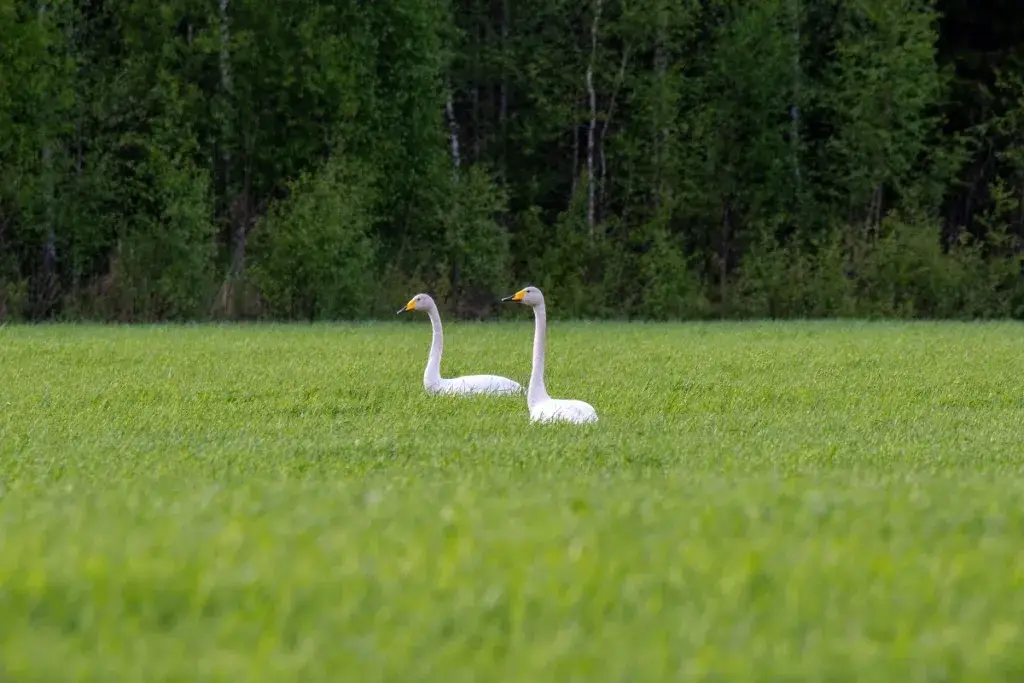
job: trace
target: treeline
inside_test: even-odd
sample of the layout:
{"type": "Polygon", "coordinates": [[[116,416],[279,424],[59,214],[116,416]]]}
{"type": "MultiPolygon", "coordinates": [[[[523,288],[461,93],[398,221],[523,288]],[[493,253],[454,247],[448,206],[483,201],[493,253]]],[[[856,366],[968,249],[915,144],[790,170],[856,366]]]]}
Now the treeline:
{"type": "Polygon", "coordinates": [[[529,282],[545,288],[555,316],[668,318],[798,316],[1024,317],[1024,2],[893,0],[299,0],[281,3],[250,0],[0,0],[0,320],[344,319],[390,314],[416,291],[428,290],[452,313],[468,317],[493,314],[495,298],[529,282]]]}

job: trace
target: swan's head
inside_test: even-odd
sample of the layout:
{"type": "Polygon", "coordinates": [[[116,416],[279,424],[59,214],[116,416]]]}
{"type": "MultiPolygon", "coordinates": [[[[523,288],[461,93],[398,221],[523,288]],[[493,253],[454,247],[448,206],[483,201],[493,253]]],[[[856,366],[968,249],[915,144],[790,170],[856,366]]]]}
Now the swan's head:
{"type": "Polygon", "coordinates": [[[511,301],[520,303],[535,307],[544,303],[544,298],[542,292],[537,288],[533,286],[528,286],[511,296],[502,298],[502,301],[511,301]]]}
{"type": "Polygon", "coordinates": [[[421,293],[414,296],[403,308],[398,310],[396,314],[400,314],[404,312],[418,310],[428,310],[436,307],[435,303],[431,296],[425,293],[421,293]]]}

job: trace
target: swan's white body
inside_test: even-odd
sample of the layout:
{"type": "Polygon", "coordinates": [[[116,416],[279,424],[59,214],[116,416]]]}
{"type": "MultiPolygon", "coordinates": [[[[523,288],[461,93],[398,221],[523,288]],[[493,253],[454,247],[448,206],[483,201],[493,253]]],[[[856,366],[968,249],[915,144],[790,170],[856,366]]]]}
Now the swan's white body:
{"type": "Polygon", "coordinates": [[[590,404],[580,400],[551,398],[546,389],[544,381],[544,370],[546,343],[546,311],[542,293],[536,287],[528,287],[503,300],[514,301],[531,306],[535,316],[535,329],[533,347],[532,371],[527,392],[527,402],[531,422],[549,422],[564,421],[576,423],[596,422],[598,418],[596,411],[590,404]]]}
{"type": "Polygon", "coordinates": [[[522,386],[513,380],[501,376],[480,374],[463,376],[454,378],[442,378],[440,374],[440,366],[443,347],[443,331],[436,304],[428,294],[418,294],[402,309],[398,313],[415,310],[421,310],[427,313],[432,326],[432,339],[427,363],[423,377],[423,384],[427,393],[431,395],[447,394],[452,395],[496,394],[505,395],[522,393],[522,386]]]}

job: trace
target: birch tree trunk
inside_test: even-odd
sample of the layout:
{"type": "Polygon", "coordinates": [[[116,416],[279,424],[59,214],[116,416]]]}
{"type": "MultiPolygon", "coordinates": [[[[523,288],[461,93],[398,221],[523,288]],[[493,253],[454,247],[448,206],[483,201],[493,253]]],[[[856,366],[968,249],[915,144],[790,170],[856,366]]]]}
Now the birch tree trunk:
{"type": "Polygon", "coordinates": [[[586,72],[586,86],[588,91],[590,108],[590,124],[588,130],[587,148],[588,188],[588,225],[592,236],[595,229],[596,200],[595,187],[596,183],[595,174],[595,134],[597,126],[597,103],[596,90],[594,84],[594,71],[596,66],[598,35],[598,28],[602,7],[602,0],[594,0],[594,14],[591,26],[591,51],[590,60],[586,72]]]}
{"type": "MultiPolygon", "coordinates": [[[[229,0],[219,0],[219,58],[220,86],[226,103],[222,121],[221,152],[224,168],[226,193],[230,196],[233,159],[232,148],[233,141],[231,119],[233,112],[233,85],[230,50],[230,31],[229,0]]],[[[240,198],[236,197],[231,203],[232,235],[233,249],[229,277],[230,281],[238,281],[244,274],[247,243],[247,223],[243,211],[238,210],[240,198]]]]}
{"type": "MultiPolygon", "coordinates": [[[[597,142],[600,162],[598,206],[602,208],[605,204],[605,196],[607,176],[607,168],[604,144],[614,112],[619,92],[624,82],[630,55],[630,46],[626,45],[623,49],[623,54],[619,69],[609,102],[608,108],[601,126],[600,136],[597,142]]],[[[598,221],[604,217],[598,216],[598,221]]]]}
{"type": "MultiPolygon", "coordinates": [[[[44,114],[43,128],[45,132],[41,152],[44,203],[44,226],[46,233],[46,239],[43,247],[41,276],[37,296],[37,312],[44,315],[48,313],[55,297],[57,252],[55,226],[55,186],[53,156],[53,142],[50,128],[52,117],[48,106],[44,114]]],[[[38,20],[40,25],[44,24],[48,3],[44,1],[38,5],[38,20]]]]}
{"type": "MultiPolygon", "coordinates": [[[[452,89],[446,85],[446,93],[445,112],[448,123],[450,140],[450,151],[452,167],[452,183],[454,187],[459,181],[459,170],[461,163],[458,122],[455,116],[453,101],[452,89]]],[[[452,254],[449,276],[449,281],[451,292],[456,308],[459,308],[461,297],[460,287],[461,271],[458,254],[452,254]]],[[[452,232],[452,226],[448,226],[447,230],[452,232]]],[[[447,238],[447,242],[451,243],[447,238]]]]}
{"type": "Polygon", "coordinates": [[[575,198],[578,184],[579,154],[580,150],[579,139],[579,124],[574,124],[572,132],[573,140],[572,168],[570,193],[568,198],[567,207],[571,208],[575,198]]]}
{"type": "Polygon", "coordinates": [[[501,79],[499,93],[499,123],[500,139],[502,140],[500,172],[500,176],[503,184],[507,177],[507,126],[508,100],[508,71],[506,66],[508,55],[508,36],[510,20],[510,13],[509,0],[502,0],[501,42],[500,48],[502,57],[501,72],[501,79]]]}
{"type": "Polygon", "coordinates": [[[507,119],[508,99],[507,69],[506,65],[507,59],[509,26],[511,21],[510,14],[509,0],[502,0],[502,14],[500,34],[501,40],[500,48],[502,57],[500,90],[499,97],[499,122],[503,125],[507,119]]]}
{"type": "Polygon", "coordinates": [[[726,197],[724,201],[722,223],[722,238],[719,256],[719,283],[721,314],[723,318],[729,307],[728,280],[728,266],[731,247],[732,228],[731,207],[730,199],[726,197]]]}
{"type": "Polygon", "coordinates": [[[482,58],[481,51],[481,46],[485,44],[485,32],[478,22],[475,26],[475,42],[474,67],[471,71],[473,83],[472,96],[471,143],[472,163],[479,162],[483,153],[482,137],[484,128],[482,124],[483,114],[481,104],[481,87],[480,82],[481,78],[478,71],[478,66],[482,58]]]}
{"type": "Polygon", "coordinates": [[[801,113],[799,105],[801,97],[802,83],[801,47],[802,43],[801,30],[801,0],[792,0],[792,30],[793,54],[792,77],[793,100],[790,110],[790,135],[794,186],[797,202],[801,200],[802,177],[800,157],[801,146],[801,138],[800,121],[801,113]]]}
{"type": "Polygon", "coordinates": [[[668,136],[668,128],[665,124],[667,108],[666,104],[667,94],[667,12],[662,3],[658,4],[658,23],[656,36],[654,60],[657,84],[657,98],[655,128],[654,134],[655,180],[654,201],[656,207],[660,208],[664,200],[664,165],[668,136]]]}
{"type": "Polygon", "coordinates": [[[453,104],[453,98],[449,87],[445,107],[446,117],[448,121],[450,140],[450,148],[452,167],[452,180],[453,184],[458,182],[458,173],[461,163],[460,152],[458,123],[455,116],[453,104]]]}
{"type": "Polygon", "coordinates": [[[219,36],[220,40],[219,63],[221,81],[221,85],[225,92],[230,93],[233,89],[230,59],[230,34],[229,15],[228,13],[230,0],[219,0],[219,36]]]}

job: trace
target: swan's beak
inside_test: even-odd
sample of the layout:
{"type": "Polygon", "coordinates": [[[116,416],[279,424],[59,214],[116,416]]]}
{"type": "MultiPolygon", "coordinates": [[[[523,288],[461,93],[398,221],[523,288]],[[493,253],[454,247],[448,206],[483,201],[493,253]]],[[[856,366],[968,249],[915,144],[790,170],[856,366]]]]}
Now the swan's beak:
{"type": "Polygon", "coordinates": [[[501,301],[505,302],[506,301],[521,302],[525,295],[525,290],[520,290],[520,291],[510,296],[502,298],[501,301]]]}
{"type": "Polygon", "coordinates": [[[415,310],[415,300],[410,300],[406,305],[406,306],[398,310],[395,314],[400,314],[404,312],[415,310]]]}

